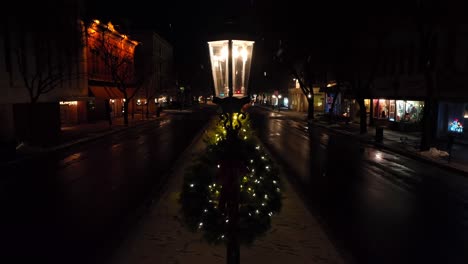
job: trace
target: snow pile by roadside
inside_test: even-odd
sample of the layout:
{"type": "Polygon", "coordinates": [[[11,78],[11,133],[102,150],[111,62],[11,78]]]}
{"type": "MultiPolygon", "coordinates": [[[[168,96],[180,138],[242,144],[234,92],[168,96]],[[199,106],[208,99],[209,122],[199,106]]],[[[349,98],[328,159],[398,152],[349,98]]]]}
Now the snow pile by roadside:
{"type": "Polygon", "coordinates": [[[426,151],[422,151],[419,153],[423,156],[434,159],[441,159],[446,158],[450,155],[449,154],[447,151],[443,151],[433,147],[432,147],[428,150],[426,151]]]}

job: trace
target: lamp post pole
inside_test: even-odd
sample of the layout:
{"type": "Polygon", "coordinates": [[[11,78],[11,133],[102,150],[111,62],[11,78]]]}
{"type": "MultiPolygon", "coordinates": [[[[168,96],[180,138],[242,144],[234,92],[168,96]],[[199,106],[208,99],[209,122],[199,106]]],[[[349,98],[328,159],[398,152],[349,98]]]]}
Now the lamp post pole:
{"type": "Polygon", "coordinates": [[[228,88],[229,86],[228,96],[232,98],[233,96],[233,82],[232,69],[233,71],[232,62],[232,40],[229,40],[228,45],[228,70],[228,88]]]}

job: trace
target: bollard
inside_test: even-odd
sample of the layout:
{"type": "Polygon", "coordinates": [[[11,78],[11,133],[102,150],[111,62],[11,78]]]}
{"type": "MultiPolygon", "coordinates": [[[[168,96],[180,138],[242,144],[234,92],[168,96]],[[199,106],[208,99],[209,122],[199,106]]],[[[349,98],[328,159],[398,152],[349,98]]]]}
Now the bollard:
{"type": "Polygon", "coordinates": [[[375,137],[375,141],[380,142],[384,141],[383,140],[383,127],[377,126],[379,127],[376,127],[375,137]]]}

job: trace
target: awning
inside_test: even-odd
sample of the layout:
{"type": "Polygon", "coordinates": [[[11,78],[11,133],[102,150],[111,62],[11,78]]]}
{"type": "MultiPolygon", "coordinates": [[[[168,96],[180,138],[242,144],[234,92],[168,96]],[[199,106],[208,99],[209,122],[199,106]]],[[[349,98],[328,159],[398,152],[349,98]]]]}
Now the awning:
{"type": "Polygon", "coordinates": [[[60,97],[59,96],[58,101],[88,101],[94,98],[87,96],[67,96],[65,97],[60,97]]]}
{"type": "Polygon", "coordinates": [[[329,87],[325,86],[320,87],[319,92],[330,93],[337,93],[339,91],[337,86],[336,85],[334,86],[329,87]]]}
{"type": "MultiPolygon", "coordinates": [[[[120,90],[116,87],[95,86],[89,86],[90,91],[95,98],[104,99],[125,99],[124,95],[121,90],[120,90]]],[[[126,88],[126,90],[127,96],[132,97],[135,92],[135,88],[126,88]]]]}

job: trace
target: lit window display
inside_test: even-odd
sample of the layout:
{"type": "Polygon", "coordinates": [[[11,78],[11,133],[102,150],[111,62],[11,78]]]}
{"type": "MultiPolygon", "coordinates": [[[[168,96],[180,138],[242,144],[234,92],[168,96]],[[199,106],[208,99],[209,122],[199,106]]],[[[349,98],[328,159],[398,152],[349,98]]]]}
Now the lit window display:
{"type": "Polygon", "coordinates": [[[396,100],[396,116],[395,121],[400,122],[417,122],[421,121],[422,117],[423,105],[423,101],[412,101],[400,100],[396,100]]]}
{"type": "Polygon", "coordinates": [[[380,119],[388,119],[389,109],[390,104],[390,100],[382,99],[375,99],[373,100],[374,108],[374,117],[380,119]]]}
{"type": "Polygon", "coordinates": [[[454,120],[450,122],[448,128],[449,132],[462,133],[463,133],[463,126],[459,119],[455,118],[454,120]]]}
{"type": "Polygon", "coordinates": [[[364,99],[364,103],[366,111],[366,113],[370,113],[370,99],[364,99]]]}
{"type": "Polygon", "coordinates": [[[314,110],[316,111],[323,112],[324,108],[324,105],[325,97],[324,93],[320,93],[318,94],[314,94],[314,110]]]}
{"type": "Polygon", "coordinates": [[[415,123],[421,121],[422,117],[424,104],[423,101],[396,100],[379,99],[373,99],[374,109],[374,118],[383,119],[388,119],[389,121],[404,122],[411,122],[415,123]]]}
{"type": "Polygon", "coordinates": [[[397,100],[396,103],[396,121],[401,121],[405,119],[405,113],[406,109],[405,105],[405,101],[401,100],[397,100]]]}

